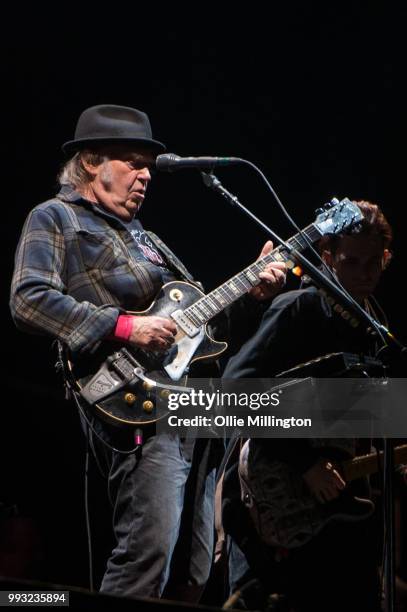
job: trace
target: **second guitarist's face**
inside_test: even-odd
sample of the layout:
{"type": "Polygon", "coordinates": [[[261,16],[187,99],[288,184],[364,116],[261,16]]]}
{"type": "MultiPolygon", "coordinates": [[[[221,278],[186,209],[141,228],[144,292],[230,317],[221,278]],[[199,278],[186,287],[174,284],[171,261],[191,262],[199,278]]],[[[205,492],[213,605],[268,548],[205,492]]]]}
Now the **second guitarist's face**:
{"type": "Polygon", "coordinates": [[[381,240],[364,234],[352,236],[345,236],[340,240],[337,248],[333,254],[329,251],[324,251],[323,255],[325,260],[336,274],[340,282],[345,288],[357,301],[361,302],[373,293],[380,279],[382,273],[390,256],[389,251],[383,248],[381,240]]]}
{"type": "Polygon", "coordinates": [[[130,221],[138,212],[144,200],[147,188],[151,178],[150,168],[154,165],[155,157],[152,153],[118,149],[112,154],[106,156],[103,162],[98,165],[87,168],[92,176],[92,180],[83,192],[84,196],[97,203],[110,212],[126,222],[130,221]]]}

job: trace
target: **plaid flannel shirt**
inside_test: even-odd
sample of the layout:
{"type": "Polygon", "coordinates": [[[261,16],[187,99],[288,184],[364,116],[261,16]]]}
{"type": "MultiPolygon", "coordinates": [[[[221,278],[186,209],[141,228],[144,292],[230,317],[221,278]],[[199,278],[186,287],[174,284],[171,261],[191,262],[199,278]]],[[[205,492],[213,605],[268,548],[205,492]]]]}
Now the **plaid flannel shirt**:
{"type": "MultiPolygon", "coordinates": [[[[143,261],[135,257],[136,247],[133,238],[124,223],[83,198],[71,188],[64,186],[57,197],[39,205],[32,210],[25,223],[16,253],[15,268],[12,282],[10,306],[13,318],[18,328],[33,333],[45,333],[64,342],[72,352],[94,351],[115,326],[119,313],[128,310],[140,310],[148,306],[162,286],[162,271],[150,261],[143,261]]],[[[196,283],[183,265],[158,237],[148,231],[149,237],[163,256],[168,267],[177,279],[181,279],[201,287],[196,283]]]]}

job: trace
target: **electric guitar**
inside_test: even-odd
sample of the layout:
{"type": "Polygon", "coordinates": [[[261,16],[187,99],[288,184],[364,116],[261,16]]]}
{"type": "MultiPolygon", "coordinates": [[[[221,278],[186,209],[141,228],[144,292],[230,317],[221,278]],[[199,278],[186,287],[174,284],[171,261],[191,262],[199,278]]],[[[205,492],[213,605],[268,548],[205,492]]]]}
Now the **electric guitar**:
{"type": "MultiPolygon", "coordinates": [[[[322,504],[311,494],[302,477],[283,462],[257,459],[255,463],[249,461],[250,441],[244,443],[240,453],[239,468],[239,477],[241,485],[242,500],[248,509],[258,534],[264,543],[272,547],[297,548],[307,543],[332,521],[340,521],[355,522],[368,517],[374,512],[374,504],[368,497],[369,493],[367,481],[363,477],[377,472],[379,466],[383,461],[383,452],[364,455],[351,458],[349,452],[338,448],[321,448],[321,457],[326,457],[343,476],[347,484],[345,488],[336,499],[322,504]]],[[[407,444],[394,448],[394,465],[407,462],[407,444]]]]}
{"type": "MultiPolygon", "coordinates": [[[[96,411],[97,415],[115,425],[136,427],[155,422],[167,414],[166,397],[172,392],[185,390],[189,365],[199,360],[216,359],[227,347],[227,343],[214,340],[208,332],[207,325],[210,320],[262,281],[259,276],[269,262],[286,262],[288,268],[295,265],[285,247],[279,246],[206,295],[194,285],[181,281],[170,282],[164,285],[149,308],[141,312],[127,312],[136,316],[148,316],[153,315],[170,318],[174,321],[178,329],[173,346],[165,353],[149,352],[129,344],[112,353],[112,342],[106,342],[95,358],[87,356],[85,364],[76,363],[66,354],[66,367],[72,387],[77,391],[85,402],[96,411]]],[[[315,222],[287,241],[294,250],[301,251],[327,234],[340,234],[351,228],[356,229],[363,217],[358,206],[346,198],[341,201],[334,200],[318,210],[315,222]]]]}

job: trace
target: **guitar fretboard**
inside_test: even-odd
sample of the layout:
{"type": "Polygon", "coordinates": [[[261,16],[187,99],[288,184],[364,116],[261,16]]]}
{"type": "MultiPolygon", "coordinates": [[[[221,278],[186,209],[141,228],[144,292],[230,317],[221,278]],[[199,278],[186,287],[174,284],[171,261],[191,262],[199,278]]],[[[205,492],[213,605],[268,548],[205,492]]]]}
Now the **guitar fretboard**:
{"type": "MultiPolygon", "coordinates": [[[[346,481],[351,481],[364,476],[370,475],[377,472],[381,463],[382,466],[383,458],[383,450],[378,453],[372,453],[343,462],[342,466],[342,470],[346,481]]],[[[407,445],[402,445],[394,448],[394,464],[398,464],[407,462],[407,445]]]]}
{"type": "MultiPolygon", "coordinates": [[[[288,258],[288,254],[285,247],[279,246],[271,251],[270,253],[247,267],[220,286],[208,294],[204,296],[184,311],[184,314],[198,327],[206,323],[223,310],[261,282],[259,275],[269,263],[278,261],[285,262],[288,258]]],[[[289,239],[287,242],[291,247],[299,251],[304,250],[308,245],[307,240],[313,243],[321,237],[321,233],[313,223],[303,230],[301,234],[297,234],[289,239]]]]}

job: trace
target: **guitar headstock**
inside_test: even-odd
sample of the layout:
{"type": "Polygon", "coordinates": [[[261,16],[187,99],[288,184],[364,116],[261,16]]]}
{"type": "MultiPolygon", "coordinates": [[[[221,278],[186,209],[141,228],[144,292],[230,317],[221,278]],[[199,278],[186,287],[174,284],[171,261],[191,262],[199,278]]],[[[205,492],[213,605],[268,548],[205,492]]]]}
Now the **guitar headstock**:
{"type": "Polygon", "coordinates": [[[322,208],[316,211],[317,216],[315,225],[321,233],[321,235],[332,234],[340,234],[346,230],[352,229],[352,232],[357,232],[359,228],[360,224],[363,219],[363,215],[359,207],[347,198],[345,198],[340,201],[336,198],[334,198],[322,208]]]}

